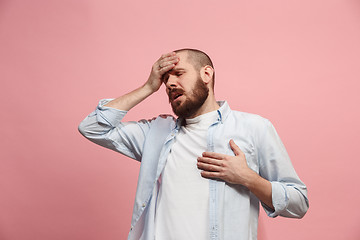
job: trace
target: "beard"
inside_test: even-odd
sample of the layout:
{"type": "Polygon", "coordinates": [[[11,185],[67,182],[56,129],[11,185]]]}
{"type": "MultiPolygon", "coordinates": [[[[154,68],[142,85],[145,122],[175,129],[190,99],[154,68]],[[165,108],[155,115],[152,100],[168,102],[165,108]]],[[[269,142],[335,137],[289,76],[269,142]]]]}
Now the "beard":
{"type": "Polygon", "coordinates": [[[171,106],[174,113],[179,117],[184,118],[188,118],[194,115],[202,105],[203,105],[207,98],[209,93],[209,90],[205,83],[202,80],[200,76],[199,75],[195,85],[195,86],[192,90],[192,92],[187,96],[183,91],[175,89],[171,91],[177,92],[175,91],[177,91],[183,94],[186,98],[184,102],[182,104],[180,101],[176,102],[171,102],[171,106]]]}

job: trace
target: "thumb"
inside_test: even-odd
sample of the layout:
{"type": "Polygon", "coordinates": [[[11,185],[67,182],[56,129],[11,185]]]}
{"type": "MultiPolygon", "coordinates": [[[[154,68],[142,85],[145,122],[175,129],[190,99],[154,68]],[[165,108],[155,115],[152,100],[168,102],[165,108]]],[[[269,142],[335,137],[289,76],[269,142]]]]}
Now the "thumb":
{"type": "Polygon", "coordinates": [[[236,156],[240,155],[242,153],[241,149],[237,146],[233,140],[232,138],[229,142],[230,146],[232,150],[236,156]]]}

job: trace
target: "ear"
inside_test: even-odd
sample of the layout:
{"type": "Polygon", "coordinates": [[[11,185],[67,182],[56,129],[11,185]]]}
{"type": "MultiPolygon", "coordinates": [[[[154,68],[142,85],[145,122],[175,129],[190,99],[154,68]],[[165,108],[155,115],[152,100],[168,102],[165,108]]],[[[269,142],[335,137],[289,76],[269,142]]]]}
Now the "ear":
{"type": "Polygon", "coordinates": [[[214,70],[211,66],[207,65],[202,68],[201,68],[200,72],[202,79],[206,84],[210,83],[213,77],[214,71],[214,70]]]}

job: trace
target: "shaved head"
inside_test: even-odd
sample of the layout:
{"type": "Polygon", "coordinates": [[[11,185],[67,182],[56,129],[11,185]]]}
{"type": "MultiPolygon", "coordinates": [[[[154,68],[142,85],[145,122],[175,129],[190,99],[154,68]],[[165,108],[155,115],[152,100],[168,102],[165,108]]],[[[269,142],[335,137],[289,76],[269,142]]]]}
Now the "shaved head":
{"type": "Polygon", "coordinates": [[[185,52],[188,54],[187,59],[195,68],[195,69],[200,70],[200,68],[205,66],[208,65],[214,68],[213,64],[209,56],[205,53],[199,50],[195,49],[192,49],[187,48],[183,49],[180,49],[173,52],[179,53],[181,52],[185,52]]]}

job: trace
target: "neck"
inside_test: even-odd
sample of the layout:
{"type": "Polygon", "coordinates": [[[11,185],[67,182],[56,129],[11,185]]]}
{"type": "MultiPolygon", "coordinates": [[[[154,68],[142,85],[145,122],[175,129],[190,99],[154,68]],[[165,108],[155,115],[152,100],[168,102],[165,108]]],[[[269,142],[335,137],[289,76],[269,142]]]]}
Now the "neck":
{"type": "Polygon", "coordinates": [[[217,102],[213,93],[209,92],[209,94],[206,100],[202,106],[194,113],[195,114],[189,117],[190,118],[194,118],[203,114],[205,114],[209,112],[214,111],[220,108],[219,104],[217,102]]]}

